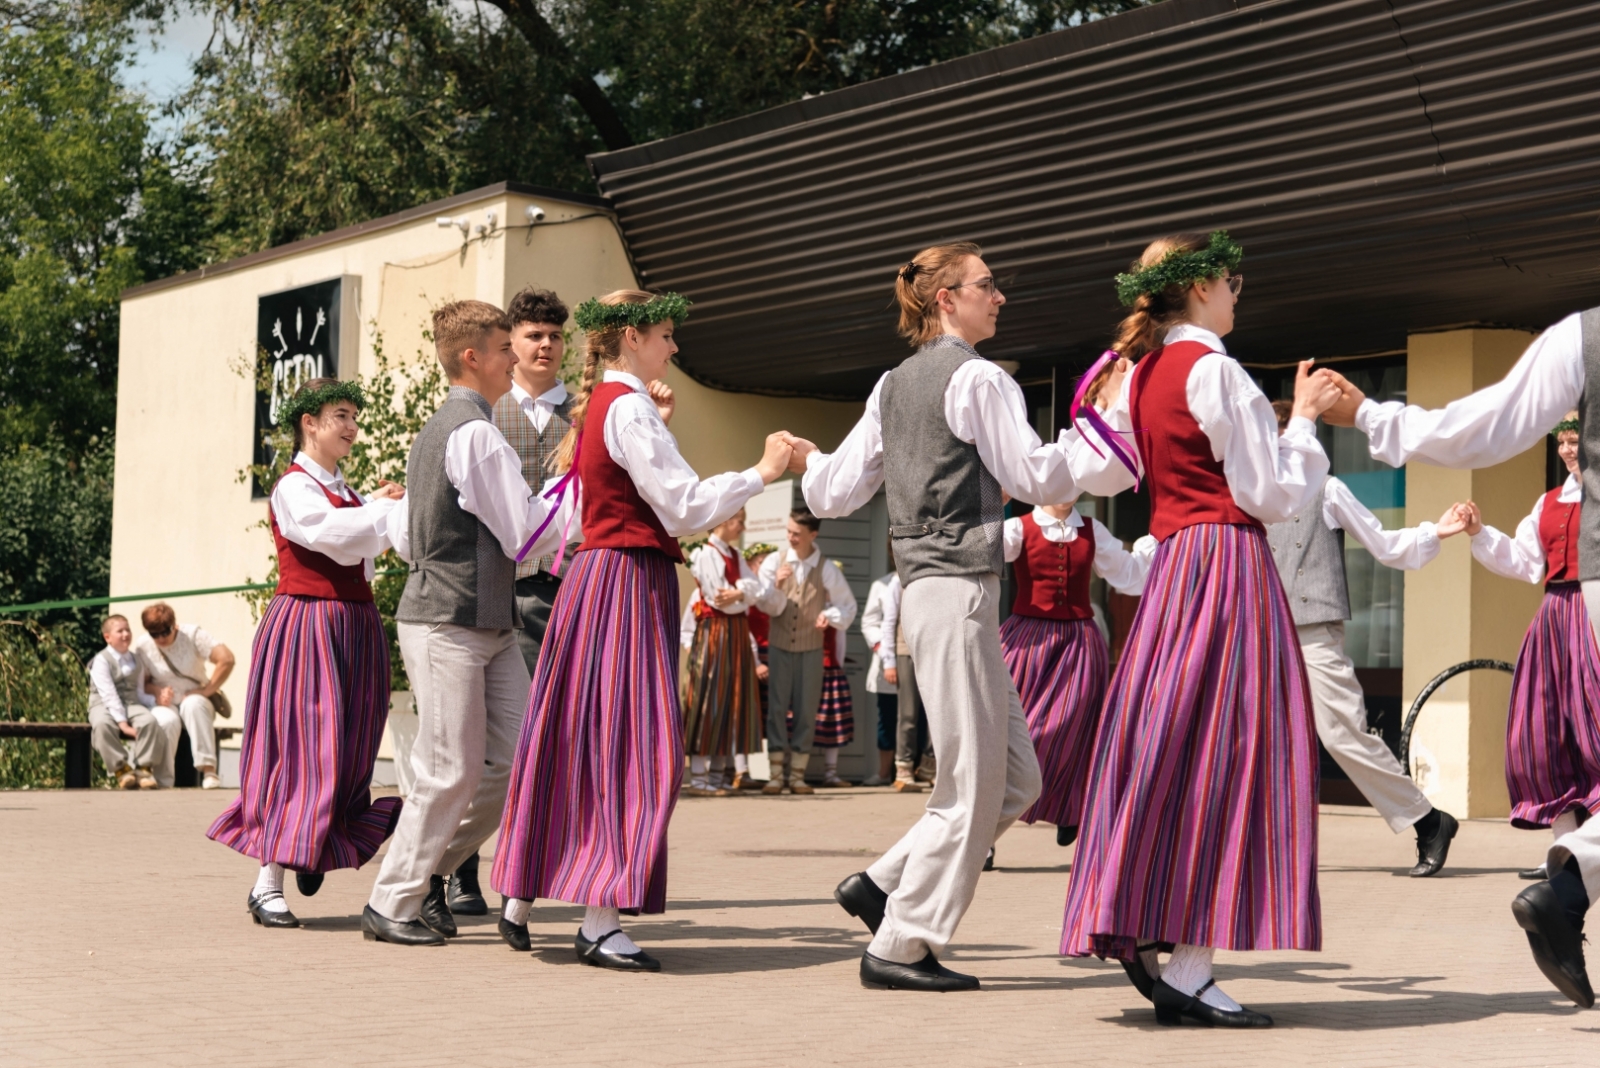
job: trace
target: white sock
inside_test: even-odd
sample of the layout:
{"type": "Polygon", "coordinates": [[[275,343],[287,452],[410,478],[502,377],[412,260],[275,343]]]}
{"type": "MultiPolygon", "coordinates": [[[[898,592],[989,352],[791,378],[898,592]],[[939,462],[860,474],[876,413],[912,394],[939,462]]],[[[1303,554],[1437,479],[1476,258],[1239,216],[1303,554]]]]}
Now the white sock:
{"type": "Polygon", "coordinates": [[[275,913],[287,912],[288,908],[283,896],[285,869],[281,864],[269,863],[260,868],[253,892],[262,908],[266,911],[275,913]]]}
{"type": "Polygon", "coordinates": [[[506,898],[503,912],[503,916],[506,921],[515,925],[525,925],[530,913],[532,901],[524,899],[506,898]]]}
{"type": "Polygon", "coordinates": [[[1166,984],[1184,994],[1193,995],[1203,987],[1207,988],[1199,997],[1203,1003],[1225,1011],[1239,1011],[1241,1006],[1214,984],[1206,987],[1207,982],[1212,979],[1212,963],[1215,949],[1207,947],[1179,944],[1160,976],[1166,984]]]}
{"type": "Polygon", "coordinates": [[[733,764],[734,768],[737,773],[748,774],[748,754],[740,753],[733,754],[733,764]]]}
{"type": "Polygon", "coordinates": [[[823,749],[825,770],[827,777],[837,777],[837,767],[840,750],[835,748],[823,749]]]}
{"type": "MultiPolygon", "coordinates": [[[[585,938],[594,941],[606,934],[620,929],[620,916],[618,908],[610,908],[589,906],[586,911],[581,931],[585,938]]],[[[631,954],[639,951],[639,947],[631,941],[624,932],[613,936],[605,941],[605,948],[621,954],[631,954]]]]}
{"type": "Polygon", "coordinates": [[[704,756],[690,756],[691,787],[699,789],[704,789],[708,787],[708,778],[707,774],[708,758],[704,756]]]}
{"type": "Polygon", "coordinates": [[[1150,948],[1138,951],[1138,956],[1148,975],[1153,979],[1158,979],[1162,977],[1162,972],[1159,957],[1160,950],[1155,945],[1150,948]]]}
{"type": "Polygon", "coordinates": [[[1556,818],[1552,826],[1554,837],[1558,839],[1566,834],[1574,832],[1579,828],[1576,810],[1568,809],[1556,818]]]}

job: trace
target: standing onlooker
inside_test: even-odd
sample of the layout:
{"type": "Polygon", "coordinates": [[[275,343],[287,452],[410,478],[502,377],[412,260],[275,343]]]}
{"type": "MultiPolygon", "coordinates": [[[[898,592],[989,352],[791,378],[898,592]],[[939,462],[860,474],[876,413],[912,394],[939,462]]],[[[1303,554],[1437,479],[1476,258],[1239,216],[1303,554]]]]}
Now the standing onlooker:
{"type": "Polygon", "coordinates": [[[822,752],[824,760],[824,776],[821,785],[830,788],[840,788],[850,785],[838,775],[837,765],[841,749],[854,740],[853,701],[848,678],[844,670],[846,643],[845,631],[830,627],[825,631],[824,644],[823,683],[814,732],[814,747],[822,752]]]}
{"type": "Polygon", "coordinates": [[[202,789],[219,788],[217,745],[214,726],[215,715],[231,716],[231,706],[220,690],[235,666],[235,655],[196,624],[178,625],[173,608],[160,601],[141,612],[141,624],[146,633],[134,647],[146,670],[146,690],[156,697],[154,713],[167,739],[166,752],[156,774],[161,786],[174,786],[174,765],[180,732],[188,731],[194,764],[202,789]]]}
{"type": "MultiPolygon", "coordinates": [[[[872,653],[866,680],[866,691],[875,694],[878,713],[876,737],[879,760],[878,771],[863,782],[862,786],[884,786],[894,782],[894,762],[898,714],[897,685],[885,677],[882,646],[887,640],[892,648],[894,635],[886,633],[884,625],[885,609],[891,582],[897,576],[892,571],[873,582],[862,614],[861,631],[872,653]]],[[[893,652],[891,647],[889,654],[892,663],[893,652]]]]}
{"type": "Polygon", "coordinates": [[[902,588],[898,571],[889,576],[884,598],[883,633],[879,655],[882,662],[884,678],[897,688],[897,720],[895,732],[894,776],[893,787],[898,792],[920,792],[923,788],[921,779],[932,781],[928,723],[916,685],[916,673],[900,617],[902,588]]]}
{"type": "Polygon", "coordinates": [[[165,741],[152,711],[146,703],[144,666],[131,650],[132,634],[126,617],[113,614],[104,620],[101,632],[108,645],[91,659],[87,668],[90,682],[88,715],[93,743],[107,770],[121,789],[154,789],[159,786],[153,769],[164,757],[165,741]],[[131,765],[124,740],[133,740],[131,765]]]}
{"type": "MultiPolygon", "coordinates": [[[[766,710],[769,702],[768,685],[770,674],[769,656],[771,619],[769,615],[759,607],[753,606],[747,611],[753,651],[756,655],[759,704],[762,727],[760,734],[764,734],[766,710]]],[[[734,756],[734,776],[727,789],[733,792],[763,789],[767,781],[754,779],[749,770],[749,755],[760,752],[761,740],[759,734],[753,741],[749,752],[736,752],[734,756]]],[[[765,559],[777,551],[776,546],[764,541],[745,547],[743,554],[746,564],[759,576],[765,559]]]]}

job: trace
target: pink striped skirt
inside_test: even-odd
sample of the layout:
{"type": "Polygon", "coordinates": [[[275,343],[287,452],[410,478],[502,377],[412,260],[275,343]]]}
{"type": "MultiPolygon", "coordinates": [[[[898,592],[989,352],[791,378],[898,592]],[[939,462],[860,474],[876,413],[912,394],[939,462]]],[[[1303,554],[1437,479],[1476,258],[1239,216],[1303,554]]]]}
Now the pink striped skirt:
{"type": "Polygon", "coordinates": [[[1321,928],[1317,878],[1318,753],[1309,693],[1294,624],[1264,534],[1255,527],[1205,524],[1182,529],[1159,545],[1126,647],[1110,685],[1089,773],[1084,816],[1068,889],[1061,949],[1065,955],[1131,958],[1136,943],[1163,941],[1235,950],[1321,949],[1321,928]]]}
{"type": "Polygon", "coordinates": [[[1000,638],[1006,664],[1017,687],[1041,769],[1043,786],[1039,799],[1019,818],[1029,824],[1042,820],[1060,826],[1079,826],[1087,776],[1107,685],[1108,657],[1107,644],[1092,620],[1053,620],[1013,614],[1000,625],[1000,638]]]}
{"type": "Polygon", "coordinates": [[[529,708],[520,738],[491,877],[491,886],[503,895],[525,899],[546,898],[587,905],[663,912],[666,904],[667,832],[682,775],[684,748],[677,686],[678,586],[673,561],[656,549],[602,549],[578,550],[563,581],[531,687],[529,708]]]}
{"type": "Polygon", "coordinates": [[[371,799],[370,786],[375,758],[387,718],[390,676],[389,646],[375,604],[280,595],[273,598],[254,638],[241,745],[239,795],[209,828],[206,836],[257,860],[308,873],[361,867],[392,832],[402,804],[398,797],[371,799]]]}
{"type": "Polygon", "coordinates": [[[1528,630],[1517,661],[1507,725],[1506,778],[1512,806],[1511,823],[1522,828],[1546,828],[1567,810],[1582,808],[1592,813],[1600,808],[1600,653],[1578,583],[1550,586],[1528,630]]]}

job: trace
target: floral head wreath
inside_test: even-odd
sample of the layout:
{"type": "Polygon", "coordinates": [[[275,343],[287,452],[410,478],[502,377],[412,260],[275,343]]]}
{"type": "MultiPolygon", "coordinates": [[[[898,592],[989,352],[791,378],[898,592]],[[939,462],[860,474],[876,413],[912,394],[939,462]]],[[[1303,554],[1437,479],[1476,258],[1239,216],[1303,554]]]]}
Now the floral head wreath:
{"type": "Polygon", "coordinates": [[[278,424],[281,428],[292,429],[298,425],[301,417],[306,414],[317,415],[325,405],[341,402],[351,403],[359,410],[365,407],[366,399],[361,387],[354,382],[338,381],[325,384],[313,389],[300,389],[280,408],[278,424]]]}
{"type": "Polygon", "coordinates": [[[773,544],[764,542],[758,542],[745,548],[742,555],[747,562],[759,556],[767,555],[777,551],[777,547],[773,544]]]}
{"type": "Polygon", "coordinates": [[[1157,263],[1117,275],[1115,280],[1119,299],[1124,306],[1134,305],[1141,295],[1158,293],[1175,286],[1180,288],[1220,276],[1225,271],[1236,271],[1242,261],[1242,247],[1230,238],[1225,229],[1211,232],[1206,248],[1191,251],[1175,248],[1166,253],[1157,263]]]}
{"type": "Polygon", "coordinates": [[[1581,433],[1581,425],[1579,420],[1573,419],[1564,419],[1553,428],[1550,433],[1552,437],[1557,437],[1564,432],[1574,432],[1581,433]]]}
{"type": "Polygon", "coordinates": [[[687,320],[691,302],[680,294],[670,292],[656,296],[646,303],[603,304],[596,297],[585,301],[576,308],[575,319],[577,326],[586,332],[595,333],[614,328],[633,327],[639,330],[671,318],[678,326],[687,320]]]}

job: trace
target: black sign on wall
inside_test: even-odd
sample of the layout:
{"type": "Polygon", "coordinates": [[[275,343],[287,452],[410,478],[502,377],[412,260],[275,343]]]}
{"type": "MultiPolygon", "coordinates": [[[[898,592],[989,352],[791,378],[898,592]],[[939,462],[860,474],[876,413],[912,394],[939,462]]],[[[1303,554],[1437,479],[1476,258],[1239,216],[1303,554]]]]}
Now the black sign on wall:
{"type": "MultiPolygon", "coordinates": [[[[257,355],[264,364],[264,373],[259,374],[256,400],[254,463],[271,466],[274,458],[272,448],[264,441],[264,433],[276,425],[281,408],[303,382],[316,377],[339,377],[340,313],[344,279],[335,279],[259,297],[258,302],[257,355]]],[[[271,487],[253,486],[253,497],[267,497],[271,487]]]]}

